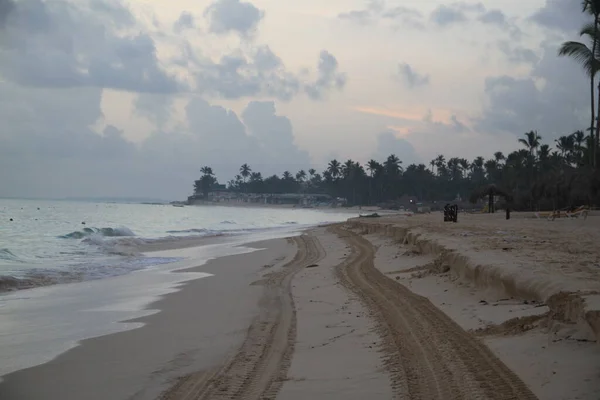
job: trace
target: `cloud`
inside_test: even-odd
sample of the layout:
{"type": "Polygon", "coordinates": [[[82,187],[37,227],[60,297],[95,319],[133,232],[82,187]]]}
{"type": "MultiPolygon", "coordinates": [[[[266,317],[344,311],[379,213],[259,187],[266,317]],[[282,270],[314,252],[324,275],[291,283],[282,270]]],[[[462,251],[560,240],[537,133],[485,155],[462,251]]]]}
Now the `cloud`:
{"type": "Polygon", "coordinates": [[[204,14],[210,20],[209,29],[211,33],[221,34],[236,33],[243,36],[250,36],[256,29],[258,24],[264,16],[264,12],[260,10],[251,3],[238,0],[217,0],[207,7],[204,14]]]}
{"type": "Polygon", "coordinates": [[[261,143],[261,149],[266,155],[266,160],[270,160],[271,165],[265,165],[259,162],[259,166],[268,170],[276,170],[280,173],[284,169],[289,169],[298,170],[306,167],[308,163],[309,157],[308,152],[298,149],[294,142],[294,135],[291,121],[287,117],[276,115],[275,103],[271,101],[251,101],[242,114],[242,120],[247,128],[249,133],[261,143]]]}
{"type": "MultiPolygon", "coordinates": [[[[26,86],[56,88],[91,87],[106,88],[124,91],[162,95],[180,93],[197,93],[229,99],[262,96],[289,101],[309,84],[311,99],[321,99],[328,90],[343,89],[345,77],[337,71],[337,61],[329,52],[322,53],[317,72],[319,76],[317,82],[307,82],[286,68],[282,61],[268,46],[255,44],[236,49],[216,60],[206,56],[184,39],[168,36],[169,32],[160,34],[170,44],[180,44],[180,54],[168,60],[158,58],[156,39],[139,25],[128,8],[119,2],[85,1],[74,3],[58,0],[50,2],[35,0],[21,0],[14,6],[1,6],[7,16],[0,44],[0,73],[4,79],[26,86]]],[[[260,19],[253,5],[235,0],[219,0],[207,8],[213,31],[248,34],[260,19]]],[[[196,27],[191,13],[183,12],[172,27],[177,32],[196,27]]]]}
{"type": "Polygon", "coordinates": [[[409,165],[422,163],[422,160],[417,154],[413,145],[406,139],[397,137],[394,131],[390,130],[386,130],[378,135],[376,149],[373,155],[374,159],[381,161],[385,160],[389,155],[394,154],[402,161],[402,165],[405,169],[409,165]]]}
{"type": "Polygon", "coordinates": [[[10,13],[14,10],[15,6],[15,3],[11,0],[0,0],[0,29],[4,28],[7,19],[10,13]]]}
{"type": "MultiPolygon", "coordinates": [[[[38,88],[23,88],[4,81],[0,86],[0,154],[0,196],[129,196],[180,199],[189,194],[202,166],[209,165],[213,167],[220,181],[225,182],[236,174],[241,164],[246,162],[264,174],[280,173],[289,168],[308,168],[310,164],[308,153],[296,147],[292,123],[286,117],[278,115],[273,102],[250,102],[240,118],[232,111],[199,98],[189,101],[185,109],[185,125],[175,130],[157,129],[139,143],[130,142],[118,127],[107,125],[98,134],[89,127],[104,121],[100,106],[101,90],[94,88],[73,88],[58,91],[38,88]]],[[[145,103],[150,95],[143,95],[140,103],[145,103]]]]}
{"type": "Polygon", "coordinates": [[[475,127],[480,132],[499,134],[509,133],[518,136],[533,129],[537,129],[542,136],[551,138],[570,133],[579,129],[584,130],[589,123],[589,82],[581,68],[572,60],[556,57],[557,45],[543,44],[543,55],[528,77],[514,77],[506,75],[490,76],[485,80],[485,91],[486,101],[481,117],[474,119],[475,127]]]}
{"type": "Polygon", "coordinates": [[[534,65],[539,62],[539,58],[533,50],[525,48],[521,46],[511,46],[510,42],[506,41],[499,41],[498,46],[499,50],[506,56],[508,61],[512,63],[519,64],[530,64],[534,65]]]}
{"type": "Polygon", "coordinates": [[[164,129],[166,125],[169,121],[172,115],[174,97],[169,95],[158,94],[150,94],[142,93],[137,96],[134,101],[134,113],[147,119],[160,130],[164,129]]]}
{"type": "Polygon", "coordinates": [[[287,70],[278,56],[274,54],[268,46],[260,46],[252,50],[249,55],[239,51],[223,56],[217,63],[209,60],[201,60],[195,65],[194,74],[197,86],[196,91],[202,94],[222,97],[226,99],[235,99],[247,97],[266,96],[274,97],[286,101],[291,100],[299,91],[301,87],[300,78],[287,70]]]}
{"type": "Polygon", "coordinates": [[[391,22],[400,23],[401,26],[419,29],[423,29],[423,15],[418,11],[414,9],[402,6],[387,8],[383,1],[369,1],[366,8],[357,10],[352,10],[338,15],[339,19],[351,21],[363,25],[368,25],[381,20],[387,20],[391,22]]]}
{"type": "Polygon", "coordinates": [[[465,13],[462,9],[450,6],[440,5],[431,13],[430,18],[432,22],[439,26],[444,27],[452,25],[457,23],[466,22],[468,19],[465,13]]]}
{"type": "Polygon", "coordinates": [[[173,29],[176,33],[180,33],[188,29],[193,29],[196,27],[194,17],[191,13],[185,11],[180,14],[180,16],[178,19],[173,25],[173,29]]]}
{"type": "Polygon", "coordinates": [[[347,12],[338,14],[339,19],[352,21],[357,23],[361,25],[367,25],[372,22],[372,18],[373,14],[371,10],[365,9],[367,10],[354,10],[347,12]]]}
{"type": "Polygon", "coordinates": [[[585,22],[589,22],[589,17],[582,13],[580,2],[572,2],[561,0],[546,0],[545,5],[535,12],[530,18],[534,22],[545,28],[562,33],[571,34],[575,34],[585,22]]]}
{"type": "Polygon", "coordinates": [[[94,2],[78,5],[62,1],[43,2],[36,0],[23,0],[16,3],[5,21],[0,44],[0,73],[4,78],[26,86],[51,87],[60,88],[89,86],[150,93],[171,93],[186,89],[187,85],[165,71],[158,60],[154,41],[148,34],[140,33],[124,36],[116,35],[117,31],[124,28],[132,28],[134,19],[129,10],[119,2],[107,3],[94,2]]]}
{"type": "Polygon", "coordinates": [[[507,19],[505,14],[501,10],[497,9],[493,9],[488,11],[487,11],[479,16],[478,20],[485,24],[492,24],[497,25],[502,27],[507,24],[507,19]]]}
{"type": "Polygon", "coordinates": [[[430,79],[429,75],[420,74],[413,69],[409,64],[405,63],[401,63],[398,67],[398,72],[401,78],[410,89],[429,85],[430,79]]]}
{"type": "Polygon", "coordinates": [[[344,88],[347,80],[346,74],[338,71],[339,67],[337,59],[332,54],[325,50],[320,53],[318,68],[318,76],[315,82],[305,86],[305,90],[309,97],[314,100],[318,100],[323,98],[325,93],[329,90],[335,89],[340,90],[344,88]]]}

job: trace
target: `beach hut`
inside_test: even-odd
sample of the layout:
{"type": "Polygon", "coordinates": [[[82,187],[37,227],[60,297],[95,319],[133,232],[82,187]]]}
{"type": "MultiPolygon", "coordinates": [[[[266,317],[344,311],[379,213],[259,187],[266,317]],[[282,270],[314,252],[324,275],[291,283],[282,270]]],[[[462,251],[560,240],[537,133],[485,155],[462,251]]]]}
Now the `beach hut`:
{"type": "Polygon", "coordinates": [[[503,197],[508,204],[512,200],[512,196],[507,192],[494,184],[490,184],[481,187],[477,189],[471,194],[470,199],[471,203],[475,204],[479,200],[486,197],[488,198],[487,211],[489,213],[495,213],[495,197],[503,197]]]}

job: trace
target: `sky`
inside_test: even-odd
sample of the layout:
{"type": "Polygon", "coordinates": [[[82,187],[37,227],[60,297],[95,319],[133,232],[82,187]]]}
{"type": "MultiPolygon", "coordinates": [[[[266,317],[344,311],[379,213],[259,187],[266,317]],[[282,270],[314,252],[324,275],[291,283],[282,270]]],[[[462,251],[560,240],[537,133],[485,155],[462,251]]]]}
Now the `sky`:
{"type": "Polygon", "coordinates": [[[234,177],[243,162],[266,175],[311,168],[321,171],[332,158],[364,162],[395,154],[406,164],[428,163],[439,154],[449,157],[488,158],[496,151],[510,152],[518,147],[517,138],[534,129],[548,142],[589,125],[589,81],[575,61],[557,57],[557,48],[564,40],[579,40],[578,31],[584,20],[578,0],[499,0],[454,2],[433,0],[247,0],[0,0],[0,197],[149,197],[173,200],[188,197],[203,165],[211,166],[222,184],[234,177]]]}

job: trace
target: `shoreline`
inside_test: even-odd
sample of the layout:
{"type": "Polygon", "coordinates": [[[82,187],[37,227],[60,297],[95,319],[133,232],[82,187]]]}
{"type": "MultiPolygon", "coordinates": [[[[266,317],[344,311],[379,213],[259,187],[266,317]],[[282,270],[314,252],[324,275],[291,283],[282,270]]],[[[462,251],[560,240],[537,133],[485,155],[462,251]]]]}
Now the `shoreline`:
{"type": "Polygon", "coordinates": [[[187,371],[210,367],[228,354],[243,338],[247,326],[258,311],[257,305],[260,294],[260,287],[251,285],[270,262],[275,266],[293,256],[293,246],[285,239],[272,239],[243,245],[255,249],[249,253],[223,256],[209,260],[206,264],[179,269],[172,274],[207,273],[214,275],[203,279],[195,279],[179,284],[175,291],[161,296],[143,308],[153,314],[134,319],[124,320],[118,324],[139,324],[136,328],[79,341],[78,345],[42,364],[14,372],[2,377],[0,384],[0,399],[100,399],[155,398],[175,380],[187,371]],[[230,291],[236,294],[232,299],[222,295],[230,291]],[[242,271],[237,267],[242,264],[248,267],[242,271]],[[218,307],[213,306],[218,298],[218,307]]]}
{"type": "MultiPolygon", "coordinates": [[[[594,328],[595,270],[586,266],[598,258],[587,245],[600,237],[600,229],[589,220],[553,222],[518,218],[507,221],[497,215],[463,215],[457,224],[443,223],[441,214],[361,218],[305,229],[299,236],[242,244],[255,250],[250,253],[217,257],[200,266],[174,273],[207,272],[214,276],[178,284],[177,290],[162,296],[145,308],[157,313],[126,322],[143,323],[143,327],[87,340],[48,363],[8,375],[0,387],[0,397],[27,394],[22,398],[51,400],[87,398],[184,400],[239,397],[258,400],[262,396],[286,400],[341,398],[382,400],[411,394],[442,400],[449,397],[502,399],[510,397],[557,400],[596,400],[600,394],[600,383],[596,378],[600,353],[594,328]],[[420,372],[409,380],[411,370],[420,372]]],[[[191,254],[201,248],[162,249],[165,255],[191,254]]]]}

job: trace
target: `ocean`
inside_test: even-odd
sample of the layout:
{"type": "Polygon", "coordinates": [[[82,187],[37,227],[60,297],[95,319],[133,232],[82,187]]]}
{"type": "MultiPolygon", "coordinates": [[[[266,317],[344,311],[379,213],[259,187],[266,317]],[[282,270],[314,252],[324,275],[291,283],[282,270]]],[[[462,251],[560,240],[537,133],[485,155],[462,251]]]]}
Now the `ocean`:
{"type": "Polygon", "coordinates": [[[217,206],[197,206],[175,207],[171,205],[96,203],[89,202],[0,199],[0,360],[0,376],[46,362],[75,346],[82,340],[139,327],[140,323],[127,321],[157,312],[146,307],[161,296],[179,290],[183,282],[212,276],[201,272],[171,272],[202,265],[212,258],[257,251],[244,245],[251,242],[297,234],[301,229],[323,223],[343,221],[357,214],[332,210],[223,207],[217,206]],[[195,246],[170,252],[183,244],[195,246]]]}
{"type": "Polygon", "coordinates": [[[178,260],[166,257],[153,257],[143,253],[148,244],[157,244],[195,237],[229,236],[305,227],[325,222],[341,221],[349,218],[347,213],[325,212],[308,209],[280,209],[203,206],[175,207],[168,205],[100,203],[61,201],[21,200],[0,200],[0,292],[63,283],[84,281],[124,274],[151,266],[173,262],[178,260]]]}

